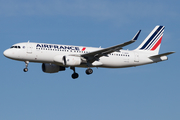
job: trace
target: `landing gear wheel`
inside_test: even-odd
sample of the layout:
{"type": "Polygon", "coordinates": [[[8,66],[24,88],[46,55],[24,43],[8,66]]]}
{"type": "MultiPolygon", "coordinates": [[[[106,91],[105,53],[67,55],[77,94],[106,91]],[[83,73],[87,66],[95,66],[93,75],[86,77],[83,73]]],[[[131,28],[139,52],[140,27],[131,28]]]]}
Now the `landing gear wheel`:
{"type": "Polygon", "coordinates": [[[79,77],[78,73],[73,73],[72,76],[73,79],[75,79],[79,77]]]}
{"type": "Polygon", "coordinates": [[[89,67],[86,71],[86,74],[89,75],[93,73],[93,70],[90,68],[89,67]]]}
{"type": "Polygon", "coordinates": [[[70,70],[71,68],[74,72],[72,75],[72,78],[75,79],[79,77],[78,73],[75,72],[75,68],[76,67],[70,67],[70,70]]]}
{"type": "Polygon", "coordinates": [[[25,65],[26,67],[22,70],[25,72],[29,71],[28,70],[28,67],[27,69],[29,62],[30,61],[25,61],[25,65]]]}
{"type": "Polygon", "coordinates": [[[28,68],[24,68],[23,71],[26,72],[28,71],[28,68]]]}

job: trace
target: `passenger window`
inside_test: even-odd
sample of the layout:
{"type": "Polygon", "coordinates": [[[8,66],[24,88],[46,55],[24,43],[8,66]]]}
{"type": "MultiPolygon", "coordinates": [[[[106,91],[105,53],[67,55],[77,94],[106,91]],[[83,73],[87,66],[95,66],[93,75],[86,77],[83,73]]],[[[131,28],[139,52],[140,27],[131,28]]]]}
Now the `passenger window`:
{"type": "Polygon", "coordinates": [[[19,49],[22,47],[18,46],[19,49]]]}
{"type": "Polygon", "coordinates": [[[14,48],[17,48],[17,46],[14,46],[14,48]]]}

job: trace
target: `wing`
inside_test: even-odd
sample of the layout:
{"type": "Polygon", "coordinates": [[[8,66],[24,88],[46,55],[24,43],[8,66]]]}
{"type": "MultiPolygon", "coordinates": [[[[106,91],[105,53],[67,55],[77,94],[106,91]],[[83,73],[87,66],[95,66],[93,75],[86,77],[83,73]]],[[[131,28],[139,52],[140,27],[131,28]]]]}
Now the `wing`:
{"type": "Polygon", "coordinates": [[[135,36],[134,36],[132,40],[129,41],[122,44],[117,45],[110,47],[102,49],[88,53],[80,55],[82,56],[80,57],[84,57],[87,61],[91,63],[103,56],[107,56],[109,54],[113,52],[118,51],[123,48],[123,47],[128,45],[136,41],[141,31],[140,29],[135,36]]]}

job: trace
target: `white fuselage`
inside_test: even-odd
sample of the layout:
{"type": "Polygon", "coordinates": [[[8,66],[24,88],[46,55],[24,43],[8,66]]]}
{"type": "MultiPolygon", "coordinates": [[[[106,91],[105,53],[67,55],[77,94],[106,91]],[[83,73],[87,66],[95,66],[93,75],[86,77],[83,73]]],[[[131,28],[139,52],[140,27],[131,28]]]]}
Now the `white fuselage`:
{"type": "MultiPolygon", "coordinates": [[[[25,43],[19,43],[12,46],[17,46],[15,49],[15,47],[7,49],[4,53],[5,56],[12,59],[22,61],[36,62],[43,63],[49,63],[56,64],[62,66],[66,66],[60,63],[56,62],[55,62],[54,58],[58,55],[63,55],[61,56],[70,55],[79,56],[83,54],[88,53],[102,49],[103,48],[85,47],[80,46],[62,45],[52,44],[38,43],[34,43],[29,42],[25,43]]],[[[131,67],[141,65],[157,62],[161,61],[163,60],[157,59],[158,60],[153,60],[147,57],[154,55],[152,54],[147,54],[147,52],[132,50],[134,51],[124,50],[119,50],[119,51],[111,53],[105,56],[100,57],[98,60],[93,62],[89,67],[97,67],[116,68],[131,67]]],[[[80,64],[73,67],[87,67],[87,65],[85,64],[80,64]]]]}
{"type": "Polygon", "coordinates": [[[73,70],[72,78],[75,79],[79,76],[75,71],[75,67],[86,67],[86,74],[89,75],[93,73],[92,67],[116,68],[120,68],[137,66],[147,64],[154,63],[162,61],[167,60],[167,55],[173,54],[175,52],[170,52],[159,54],[159,51],[164,30],[165,26],[156,26],[151,32],[138,47],[134,50],[128,51],[130,50],[122,50],[122,48],[136,41],[141,31],[140,29],[135,36],[129,41],[113,46],[106,48],[100,48],[66,45],[49,44],[43,43],[32,43],[28,41],[27,43],[19,43],[14,45],[10,48],[4,51],[4,56],[15,60],[24,61],[26,68],[24,68],[24,72],[28,72],[28,66],[29,62],[37,62],[42,63],[42,71],[46,73],[55,73],[60,71],[64,71],[68,67],[73,70]]]}

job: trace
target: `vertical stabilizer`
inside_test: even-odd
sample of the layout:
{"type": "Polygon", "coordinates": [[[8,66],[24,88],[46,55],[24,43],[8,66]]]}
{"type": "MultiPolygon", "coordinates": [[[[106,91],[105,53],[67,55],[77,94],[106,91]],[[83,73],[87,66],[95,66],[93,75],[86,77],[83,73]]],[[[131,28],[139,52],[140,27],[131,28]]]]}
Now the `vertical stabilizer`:
{"type": "Polygon", "coordinates": [[[164,31],[165,27],[166,26],[156,26],[151,32],[140,45],[136,50],[143,51],[149,51],[153,53],[154,54],[158,54],[159,52],[160,47],[162,38],[163,36],[164,31]]]}

